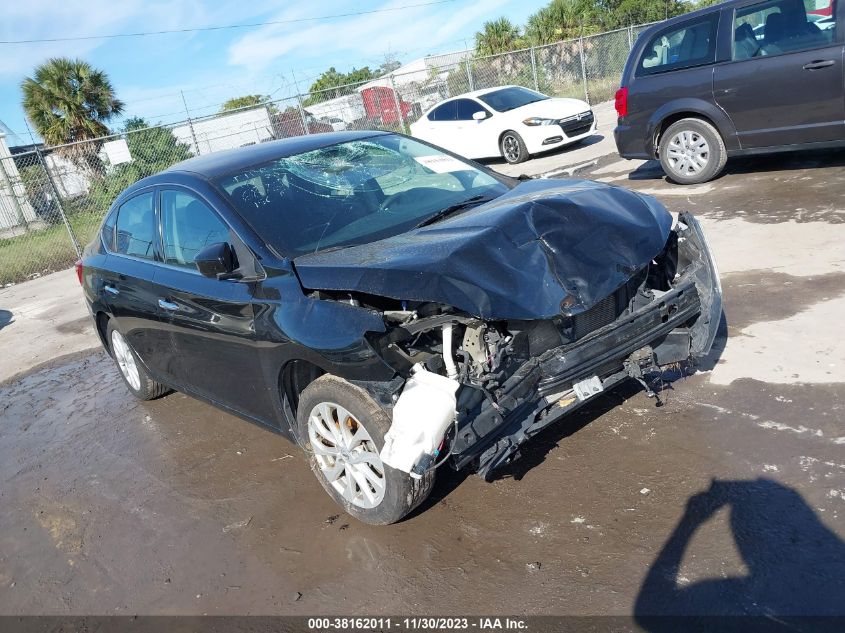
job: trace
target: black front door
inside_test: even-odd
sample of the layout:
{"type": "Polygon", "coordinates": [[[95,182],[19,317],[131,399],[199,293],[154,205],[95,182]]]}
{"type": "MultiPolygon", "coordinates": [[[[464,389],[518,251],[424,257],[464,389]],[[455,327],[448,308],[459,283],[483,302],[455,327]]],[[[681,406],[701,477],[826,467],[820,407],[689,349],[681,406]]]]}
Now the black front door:
{"type": "Polygon", "coordinates": [[[223,405],[266,421],[272,421],[271,397],[264,382],[256,349],[252,295],[252,284],[204,277],[197,271],[193,259],[202,248],[218,242],[230,242],[235,238],[228,227],[209,205],[193,192],[176,188],[164,188],[160,192],[161,226],[164,263],[158,270],[156,280],[161,293],[157,300],[165,314],[173,343],[178,381],[187,389],[223,405]]]}

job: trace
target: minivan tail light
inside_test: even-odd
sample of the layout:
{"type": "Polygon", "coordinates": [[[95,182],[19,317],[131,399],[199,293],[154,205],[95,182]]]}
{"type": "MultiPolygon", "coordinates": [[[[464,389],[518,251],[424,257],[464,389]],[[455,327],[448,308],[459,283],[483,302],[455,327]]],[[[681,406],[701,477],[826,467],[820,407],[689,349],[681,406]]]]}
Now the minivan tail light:
{"type": "Polygon", "coordinates": [[[615,108],[619,118],[627,116],[628,110],[628,87],[622,87],[615,92],[615,108]]]}
{"type": "Polygon", "coordinates": [[[78,281],[80,285],[83,285],[83,268],[82,259],[75,261],[75,269],[78,281]]]}

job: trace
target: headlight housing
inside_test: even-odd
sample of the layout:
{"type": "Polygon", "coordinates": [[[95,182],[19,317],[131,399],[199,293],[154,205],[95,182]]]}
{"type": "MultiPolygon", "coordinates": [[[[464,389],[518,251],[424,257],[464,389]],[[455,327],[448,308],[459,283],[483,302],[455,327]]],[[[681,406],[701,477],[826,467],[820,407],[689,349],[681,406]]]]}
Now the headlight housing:
{"type": "Polygon", "coordinates": [[[525,119],[522,123],[527,126],[543,126],[552,125],[556,123],[556,119],[550,119],[538,117],[532,117],[525,119]]]}

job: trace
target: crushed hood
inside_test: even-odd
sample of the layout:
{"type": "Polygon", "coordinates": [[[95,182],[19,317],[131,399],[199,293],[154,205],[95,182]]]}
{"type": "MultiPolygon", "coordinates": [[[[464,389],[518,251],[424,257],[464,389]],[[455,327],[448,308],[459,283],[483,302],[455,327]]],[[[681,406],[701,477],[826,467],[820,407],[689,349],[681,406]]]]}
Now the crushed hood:
{"type": "Polygon", "coordinates": [[[438,302],[484,319],[546,319],[561,314],[572,315],[586,310],[614,291],[663,250],[672,226],[672,217],[657,200],[628,190],[586,180],[534,180],[523,182],[497,199],[422,228],[368,244],[300,256],[293,263],[304,288],[315,290],[358,292],[401,300],[438,302]]]}

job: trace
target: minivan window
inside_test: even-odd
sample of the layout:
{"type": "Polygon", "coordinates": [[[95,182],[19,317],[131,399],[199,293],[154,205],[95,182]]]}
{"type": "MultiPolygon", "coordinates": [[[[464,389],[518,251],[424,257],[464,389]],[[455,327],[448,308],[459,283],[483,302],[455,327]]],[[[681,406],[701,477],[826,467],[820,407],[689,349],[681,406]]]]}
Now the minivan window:
{"type": "Polygon", "coordinates": [[[152,191],[135,196],[123,204],[119,209],[116,224],[116,237],[114,247],[115,252],[147,259],[154,259],[155,254],[154,244],[155,228],[154,200],[152,191]]]}
{"type": "Polygon", "coordinates": [[[196,269],[194,258],[202,249],[212,244],[229,241],[229,230],[225,223],[203,202],[195,196],[185,191],[166,189],[161,192],[162,233],[165,263],[185,268],[196,269]]]}
{"type": "Polygon", "coordinates": [[[771,0],[739,9],[735,13],[733,28],[734,32],[733,60],[738,60],[775,55],[828,46],[834,42],[836,25],[834,0],[818,8],[817,2],[800,0],[771,0]]]}
{"type": "Polygon", "coordinates": [[[716,34],[719,12],[715,12],[684,24],[658,33],[645,45],[637,74],[649,74],[690,67],[713,62],[715,58],[716,34]]]}

